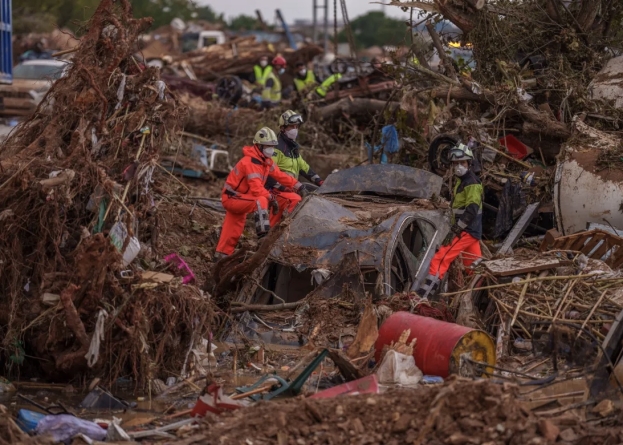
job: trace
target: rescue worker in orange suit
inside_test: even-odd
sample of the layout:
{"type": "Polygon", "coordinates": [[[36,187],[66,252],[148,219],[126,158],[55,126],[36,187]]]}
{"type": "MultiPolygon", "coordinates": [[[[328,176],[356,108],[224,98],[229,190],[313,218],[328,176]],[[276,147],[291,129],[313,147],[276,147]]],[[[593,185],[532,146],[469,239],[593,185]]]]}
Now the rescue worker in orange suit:
{"type": "Polygon", "coordinates": [[[470,168],[473,157],[472,149],[461,143],[450,150],[449,157],[452,164],[453,172],[456,177],[456,182],[454,186],[451,207],[453,213],[451,229],[433,258],[430,265],[429,272],[424,284],[416,291],[421,298],[427,298],[437,293],[441,282],[453,261],[460,256],[465,267],[469,267],[474,261],[481,257],[480,241],[482,237],[482,226],[483,188],[479,180],[470,168]]]}
{"type": "MultiPolygon", "coordinates": [[[[279,117],[280,131],[278,135],[278,145],[273,156],[273,160],[282,172],[297,180],[300,175],[319,187],[324,183],[319,175],[314,172],[306,161],[302,157],[299,144],[295,141],[298,135],[298,130],[303,121],[302,116],[293,110],[288,110],[279,117]]],[[[290,214],[301,200],[300,196],[292,190],[270,177],[266,183],[266,188],[272,191],[276,196],[279,206],[279,213],[271,215],[271,227],[280,221],[283,212],[286,208],[290,214]]]]}
{"type": "Polygon", "coordinates": [[[249,213],[255,212],[255,226],[258,237],[263,237],[270,230],[269,209],[275,213],[279,213],[279,205],[277,199],[265,187],[266,180],[271,176],[282,184],[303,194],[307,193],[300,182],[283,172],[274,164],[272,157],[278,142],[274,131],[265,126],[256,133],[253,146],[244,146],[243,151],[244,156],[236,165],[228,176],[222,194],[222,203],[226,213],[216,251],[215,259],[220,259],[233,253],[241,235],[244,229],[246,218],[249,213]]]}

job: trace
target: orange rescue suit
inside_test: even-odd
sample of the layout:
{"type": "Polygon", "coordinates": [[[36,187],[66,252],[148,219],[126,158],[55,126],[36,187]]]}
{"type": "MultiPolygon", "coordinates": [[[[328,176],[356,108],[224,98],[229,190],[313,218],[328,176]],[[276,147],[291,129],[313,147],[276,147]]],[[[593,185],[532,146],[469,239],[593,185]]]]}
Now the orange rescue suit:
{"type": "Polygon", "coordinates": [[[269,176],[273,178],[283,185],[298,190],[301,186],[301,182],[282,172],[273,160],[264,156],[258,145],[243,147],[243,157],[230,172],[226,180],[221,199],[226,213],[216,251],[228,255],[233,253],[244,228],[247,215],[252,212],[256,212],[256,232],[260,235],[264,234],[270,229],[270,224],[268,211],[269,201],[275,199],[264,186],[269,176]]]}

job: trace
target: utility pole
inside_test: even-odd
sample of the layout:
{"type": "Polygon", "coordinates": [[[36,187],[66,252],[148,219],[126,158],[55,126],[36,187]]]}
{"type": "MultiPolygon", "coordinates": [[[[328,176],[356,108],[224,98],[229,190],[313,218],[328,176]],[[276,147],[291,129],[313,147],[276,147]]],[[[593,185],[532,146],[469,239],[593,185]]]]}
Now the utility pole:
{"type": "Polygon", "coordinates": [[[317,12],[319,8],[324,10],[324,22],[323,26],[324,30],[324,52],[326,53],[328,50],[328,0],[312,0],[313,4],[313,19],[312,38],[314,43],[318,43],[318,16],[317,12]],[[322,1],[323,3],[321,6],[318,1],[322,1]]]}
{"type": "Polygon", "coordinates": [[[328,32],[328,4],[329,0],[324,0],[324,53],[326,54],[328,51],[328,43],[329,39],[328,32]]]}

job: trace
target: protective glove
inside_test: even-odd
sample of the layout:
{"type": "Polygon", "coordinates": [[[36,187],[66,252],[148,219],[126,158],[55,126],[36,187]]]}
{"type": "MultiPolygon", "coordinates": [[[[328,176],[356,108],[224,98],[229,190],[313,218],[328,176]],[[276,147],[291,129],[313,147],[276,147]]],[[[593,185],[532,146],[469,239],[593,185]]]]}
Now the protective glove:
{"type": "Polygon", "coordinates": [[[453,240],[456,236],[459,236],[462,231],[462,230],[457,224],[453,224],[451,227],[442,244],[443,246],[447,246],[451,244],[453,240]]]}
{"type": "Polygon", "coordinates": [[[445,246],[443,247],[450,245],[455,237],[455,234],[451,231],[450,230],[442,242],[442,246],[445,246]]]}
{"type": "Polygon", "coordinates": [[[273,197],[269,202],[269,210],[271,210],[273,215],[276,215],[279,211],[279,205],[276,199],[273,197]]]}
{"type": "Polygon", "coordinates": [[[290,193],[295,191],[292,188],[281,185],[280,185],[276,188],[281,192],[286,192],[290,193]]]}
{"type": "Polygon", "coordinates": [[[450,231],[451,231],[457,236],[458,236],[462,233],[463,229],[457,224],[456,223],[451,226],[450,231]]]}
{"type": "Polygon", "coordinates": [[[297,192],[301,197],[303,199],[309,195],[309,191],[303,186],[301,186],[297,191],[297,192]]]}

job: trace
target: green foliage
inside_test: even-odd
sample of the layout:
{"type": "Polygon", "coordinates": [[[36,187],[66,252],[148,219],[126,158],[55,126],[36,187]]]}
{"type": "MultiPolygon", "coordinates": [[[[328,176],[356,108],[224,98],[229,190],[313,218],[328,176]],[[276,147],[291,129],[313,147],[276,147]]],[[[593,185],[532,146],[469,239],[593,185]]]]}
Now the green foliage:
{"type": "Polygon", "coordinates": [[[252,30],[258,28],[259,24],[256,18],[251,16],[245,15],[244,14],[231,19],[228,28],[234,31],[252,30]]]}
{"type": "MultiPolygon", "coordinates": [[[[49,32],[56,28],[66,27],[75,31],[87,22],[99,4],[99,0],[19,0],[13,2],[13,10],[14,30],[15,34],[35,32],[49,32]]],[[[169,24],[173,18],[178,17],[186,21],[194,19],[203,20],[211,22],[224,22],[223,15],[216,13],[209,5],[197,6],[194,0],[130,0],[135,17],[150,17],[154,18],[153,28],[169,24]]]]}
{"type": "MultiPolygon", "coordinates": [[[[372,11],[358,17],[351,21],[351,27],[353,32],[356,45],[360,48],[367,48],[372,46],[397,45],[405,43],[406,26],[403,21],[388,17],[381,11],[372,11]]],[[[342,31],[338,36],[338,42],[347,42],[346,32],[342,31]]]]}
{"type": "Polygon", "coordinates": [[[18,365],[22,365],[24,361],[25,356],[25,352],[23,347],[24,345],[22,341],[16,338],[11,342],[10,346],[13,351],[9,357],[10,361],[18,365]]]}

